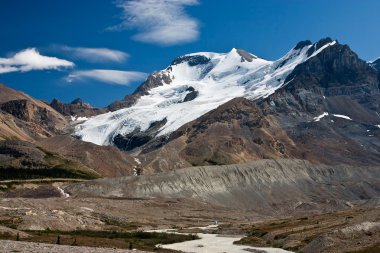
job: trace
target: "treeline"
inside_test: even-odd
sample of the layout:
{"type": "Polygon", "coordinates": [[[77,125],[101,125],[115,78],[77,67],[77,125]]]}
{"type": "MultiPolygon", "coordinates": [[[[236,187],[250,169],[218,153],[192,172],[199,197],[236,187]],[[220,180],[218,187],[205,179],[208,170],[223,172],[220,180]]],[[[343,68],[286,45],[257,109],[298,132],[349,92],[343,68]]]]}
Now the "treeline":
{"type": "Polygon", "coordinates": [[[74,170],[70,170],[63,168],[56,167],[52,168],[45,168],[35,169],[31,168],[27,169],[28,168],[21,168],[8,167],[4,168],[0,168],[0,180],[28,180],[32,179],[51,178],[62,178],[85,179],[95,179],[96,177],[95,175],[89,174],[82,171],[74,170]]]}

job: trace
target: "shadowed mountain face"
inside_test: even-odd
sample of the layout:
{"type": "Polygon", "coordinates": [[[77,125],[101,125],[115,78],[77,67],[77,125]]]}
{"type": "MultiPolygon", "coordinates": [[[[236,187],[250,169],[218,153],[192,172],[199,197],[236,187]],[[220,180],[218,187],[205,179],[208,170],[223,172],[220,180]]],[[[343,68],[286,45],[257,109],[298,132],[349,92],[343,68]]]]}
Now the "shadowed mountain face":
{"type": "Polygon", "coordinates": [[[376,69],[376,70],[380,71],[380,58],[376,60],[371,63],[370,65],[376,69]]]}

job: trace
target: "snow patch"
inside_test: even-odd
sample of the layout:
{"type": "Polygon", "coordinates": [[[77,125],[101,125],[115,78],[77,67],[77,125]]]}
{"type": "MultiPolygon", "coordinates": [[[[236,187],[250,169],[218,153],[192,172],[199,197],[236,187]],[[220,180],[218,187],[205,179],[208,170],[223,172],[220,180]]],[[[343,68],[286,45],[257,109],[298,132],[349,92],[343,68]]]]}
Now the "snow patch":
{"type": "Polygon", "coordinates": [[[330,115],[329,114],[328,112],[325,112],[320,115],[316,117],[314,117],[314,121],[317,122],[319,121],[326,116],[330,115]]]}
{"type": "Polygon", "coordinates": [[[90,118],[85,117],[81,117],[76,115],[74,116],[71,115],[70,117],[71,121],[75,122],[79,122],[86,121],[90,118]]]}
{"type": "Polygon", "coordinates": [[[334,117],[343,118],[343,119],[352,120],[351,118],[345,115],[336,114],[332,114],[334,117]]]}
{"type": "Polygon", "coordinates": [[[61,196],[63,196],[64,198],[68,198],[71,196],[69,194],[65,192],[62,188],[58,186],[57,188],[58,190],[61,194],[61,196]]]}

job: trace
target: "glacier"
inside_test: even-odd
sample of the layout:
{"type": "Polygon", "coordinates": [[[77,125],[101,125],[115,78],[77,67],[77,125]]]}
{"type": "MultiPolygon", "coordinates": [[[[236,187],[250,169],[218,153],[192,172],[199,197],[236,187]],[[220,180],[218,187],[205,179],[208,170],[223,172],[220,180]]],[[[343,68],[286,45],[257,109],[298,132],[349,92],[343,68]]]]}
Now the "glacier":
{"type": "Polygon", "coordinates": [[[113,138],[119,134],[124,135],[137,131],[146,131],[153,123],[166,119],[164,125],[159,129],[157,136],[167,135],[179,128],[183,125],[196,119],[208,112],[236,97],[243,97],[253,100],[267,97],[272,94],[278,89],[286,85],[285,80],[296,66],[315,56],[326,48],[334,45],[337,41],[332,41],[317,49],[315,44],[308,44],[301,47],[295,47],[284,56],[276,61],[268,61],[241,50],[233,48],[229,53],[216,53],[204,52],[188,54],[178,58],[183,60],[174,61],[168,68],[151,74],[158,76],[165,75],[170,77],[171,82],[167,83],[163,81],[161,86],[150,89],[146,95],[141,96],[133,106],[93,117],[76,126],[74,135],[85,141],[94,143],[98,145],[112,145],[113,138]],[[186,60],[195,56],[200,56],[208,60],[197,64],[191,64],[186,60]],[[189,101],[184,101],[186,96],[193,90],[197,91],[197,96],[189,101]]]}

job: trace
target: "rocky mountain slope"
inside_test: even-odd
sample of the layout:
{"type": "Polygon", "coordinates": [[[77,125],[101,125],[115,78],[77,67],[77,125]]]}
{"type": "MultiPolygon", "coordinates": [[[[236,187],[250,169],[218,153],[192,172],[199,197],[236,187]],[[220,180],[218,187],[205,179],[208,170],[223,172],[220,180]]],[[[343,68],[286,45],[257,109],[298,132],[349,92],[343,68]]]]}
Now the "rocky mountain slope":
{"type": "Polygon", "coordinates": [[[100,177],[101,174],[87,166],[75,160],[67,158],[56,153],[44,149],[32,143],[23,141],[0,141],[0,180],[18,180],[29,179],[52,178],[71,178],[92,179],[100,177]]]}
{"type": "Polygon", "coordinates": [[[150,173],[197,165],[230,164],[246,162],[266,158],[291,158],[306,159],[315,163],[335,164],[346,163],[362,165],[379,163],[380,142],[379,138],[380,128],[380,92],[379,88],[380,80],[376,62],[369,64],[358,57],[347,45],[343,45],[336,41],[326,38],[313,44],[309,41],[300,42],[287,54],[279,60],[272,62],[264,60],[242,50],[234,49],[227,54],[197,53],[179,57],[165,70],[152,74],[134,93],[111,105],[110,109],[116,111],[95,117],[78,126],[75,134],[84,140],[103,145],[114,145],[133,154],[138,154],[144,168],[144,173],[150,173]]]}
{"type": "MultiPolygon", "coordinates": [[[[132,175],[138,163],[130,156],[114,147],[102,147],[73,138],[67,134],[72,131],[72,125],[78,122],[79,117],[91,116],[106,111],[94,108],[79,100],[74,101],[69,105],[61,104],[63,109],[60,113],[47,104],[18,91],[12,89],[0,83],[0,161],[1,179],[19,179],[50,178],[94,178],[108,176],[119,176],[132,175]],[[68,116],[75,117],[73,122],[68,116]]],[[[54,105],[60,104],[57,100],[54,105]]]]}
{"type": "Polygon", "coordinates": [[[76,118],[79,117],[89,117],[105,113],[108,111],[104,109],[95,108],[90,105],[79,98],[77,98],[70,103],[66,104],[62,102],[57,99],[53,99],[50,105],[53,108],[58,112],[65,116],[68,116],[76,118]]]}
{"type": "Polygon", "coordinates": [[[378,59],[370,63],[370,65],[376,69],[376,70],[380,70],[380,58],[378,58],[378,59]]]}
{"type": "Polygon", "coordinates": [[[0,136],[3,139],[10,139],[15,138],[25,140],[30,140],[48,137],[58,134],[64,133],[69,126],[69,122],[65,117],[43,102],[35,99],[21,92],[12,89],[0,83],[0,111],[2,120],[0,123],[0,127],[1,131],[0,136]]]}

